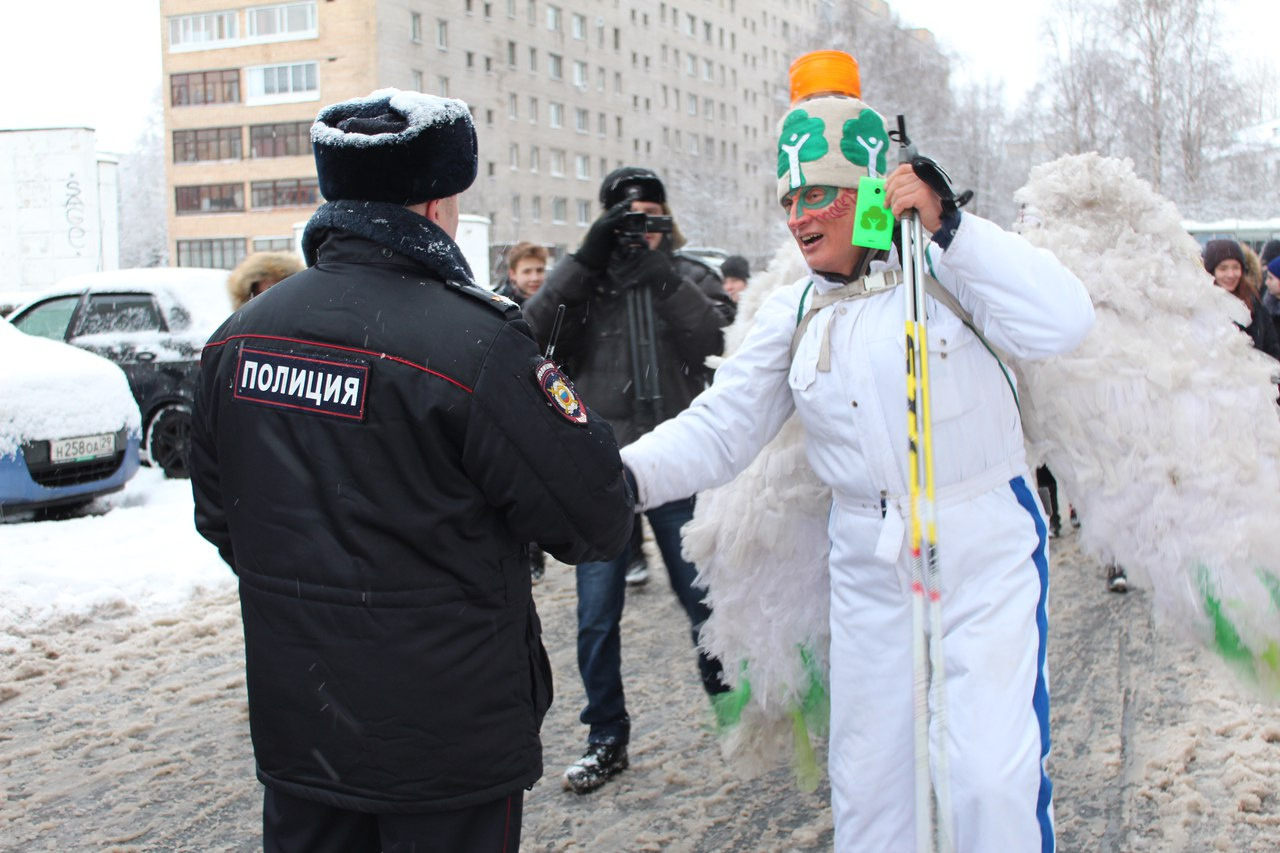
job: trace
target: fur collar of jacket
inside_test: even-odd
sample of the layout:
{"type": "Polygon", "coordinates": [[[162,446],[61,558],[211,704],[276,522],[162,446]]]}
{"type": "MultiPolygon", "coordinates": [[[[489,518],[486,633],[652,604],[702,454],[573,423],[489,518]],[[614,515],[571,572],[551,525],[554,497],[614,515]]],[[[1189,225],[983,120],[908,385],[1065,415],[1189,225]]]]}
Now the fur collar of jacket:
{"type": "Polygon", "coordinates": [[[303,233],[302,247],[307,266],[315,266],[318,249],[328,230],[344,231],[369,240],[419,263],[444,281],[460,281],[474,286],[474,277],[456,242],[434,222],[401,206],[384,202],[358,201],[338,201],[327,203],[320,207],[309,221],[303,233]]]}

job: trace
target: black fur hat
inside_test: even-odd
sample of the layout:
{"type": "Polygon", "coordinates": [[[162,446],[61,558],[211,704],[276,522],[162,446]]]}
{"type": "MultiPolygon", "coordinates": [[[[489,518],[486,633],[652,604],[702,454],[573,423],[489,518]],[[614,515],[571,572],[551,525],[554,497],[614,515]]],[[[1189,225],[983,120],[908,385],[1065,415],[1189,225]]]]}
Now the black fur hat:
{"type": "Polygon", "coordinates": [[[381,201],[406,206],[460,194],[474,182],[478,167],[477,139],[469,109],[463,101],[385,88],[363,98],[333,104],[321,110],[310,130],[320,189],[326,200],[381,201]]]}
{"type": "Polygon", "coordinates": [[[616,169],[604,178],[600,188],[599,198],[604,209],[609,209],[626,198],[663,204],[666,202],[665,188],[658,176],[651,170],[641,167],[627,166],[616,169]]]}
{"type": "Polygon", "coordinates": [[[1207,242],[1202,253],[1202,258],[1205,270],[1212,274],[1219,264],[1227,260],[1236,260],[1243,269],[1245,261],[1244,255],[1238,242],[1228,239],[1215,239],[1207,242]]]}

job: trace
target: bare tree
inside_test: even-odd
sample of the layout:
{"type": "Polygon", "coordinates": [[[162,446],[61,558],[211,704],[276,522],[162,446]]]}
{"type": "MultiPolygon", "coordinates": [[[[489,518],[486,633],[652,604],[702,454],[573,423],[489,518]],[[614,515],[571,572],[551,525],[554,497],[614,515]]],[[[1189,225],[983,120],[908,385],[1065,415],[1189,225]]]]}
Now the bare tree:
{"type": "Polygon", "coordinates": [[[1122,59],[1115,51],[1116,32],[1110,15],[1100,0],[1057,0],[1050,15],[1042,25],[1045,40],[1050,48],[1046,75],[1034,92],[1036,99],[1045,99],[1043,122],[1045,145],[1055,155],[1085,153],[1092,151],[1119,155],[1124,147],[1124,122],[1118,118],[1124,114],[1128,72],[1122,59]]]}
{"type": "Polygon", "coordinates": [[[163,114],[160,90],[157,88],[146,124],[136,139],[132,149],[120,158],[118,206],[120,227],[120,264],[122,268],[163,266],[168,263],[168,253],[163,114]]]}
{"type": "MultiPolygon", "coordinates": [[[[1216,0],[1058,0],[1045,26],[1053,50],[1048,76],[1036,90],[1046,117],[1043,142],[1057,154],[1096,150],[1105,155],[1131,157],[1137,171],[1190,215],[1202,215],[1215,205],[1212,185],[1230,172],[1240,176],[1257,171],[1232,136],[1243,126],[1260,120],[1265,97],[1249,100],[1241,77],[1221,41],[1216,0]]],[[[1237,196],[1250,192],[1247,184],[1235,187],[1237,196]]]]}

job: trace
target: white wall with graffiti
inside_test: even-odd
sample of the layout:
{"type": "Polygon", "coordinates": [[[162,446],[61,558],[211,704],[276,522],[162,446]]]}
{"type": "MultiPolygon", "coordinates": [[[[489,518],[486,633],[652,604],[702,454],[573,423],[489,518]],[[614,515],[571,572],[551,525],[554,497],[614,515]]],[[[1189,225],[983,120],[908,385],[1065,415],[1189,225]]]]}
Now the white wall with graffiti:
{"type": "Polygon", "coordinates": [[[95,132],[87,127],[0,131],[0,291],[34,291],[52,285],[69,275],[119,268],[118,176],[116,158],[96,152],[95,132]]]}

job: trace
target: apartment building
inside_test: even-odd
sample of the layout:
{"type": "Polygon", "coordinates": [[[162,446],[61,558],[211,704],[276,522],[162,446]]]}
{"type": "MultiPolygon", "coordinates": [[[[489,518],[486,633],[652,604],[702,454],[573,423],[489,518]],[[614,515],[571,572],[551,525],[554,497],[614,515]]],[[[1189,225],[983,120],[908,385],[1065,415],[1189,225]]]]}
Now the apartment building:
{"type": "MultiPolygon", "coordinates": [[[[798,51],[828,45],[803,43],[824,18],[839,13],[830,0],[554,0],[298,0],[250,5],[231,0],[162,0],[170,254],[178,265],[231,267],[249,251],[292,247],[295,229],[320,204],[308,129],[319,107],[389,86],[463,99],[471,106],[480,142],[480,176],[461,199],[462,212],[489,217],[494,250],[524,239],[571,251],[598,213],[597,186],[607,171],[624,164],[649,166],[664,177],[680,227],[692,243],[719,245],[735,253],[768,253],[780,232],[775,209],[773,130],[787,103],[787,67],[798,51]]],[[[885,15],[883,1],[857,4],[885,15]]]]}

